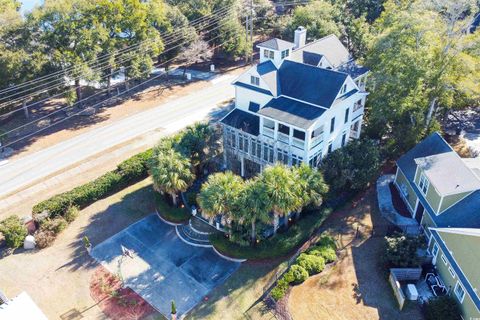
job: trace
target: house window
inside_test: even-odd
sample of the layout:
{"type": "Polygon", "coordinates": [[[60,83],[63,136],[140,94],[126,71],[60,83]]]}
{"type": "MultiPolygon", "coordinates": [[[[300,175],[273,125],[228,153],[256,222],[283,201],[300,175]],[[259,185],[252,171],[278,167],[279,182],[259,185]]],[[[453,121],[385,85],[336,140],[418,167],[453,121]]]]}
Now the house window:
{"type": "Polygon", "coordinates": [[[455,275],[456,276],[454,271],[450,266],[448,269],[453,279],[454,277],[455,279],[455,275]]]}
{"type": "Polygon", "coordinates": [[[289,135],[290,133],[290,127],[287,126],[282,124],[279,124],[278,129],[279,132],[285,134],[285,135],[289,135]]]}
{"type": "Polygon", "coordinates": [[[260,142],[257,140],[253,139],[251,145],[251,154],[256,157],[259,158],[261,157],[261,142],[260,142]]]}
{"type": "Polygon", "coordinates": [[[294,129],[293,133],[293,137],[300,140],[304,141],[305,139],[305,132],[295,129],[294,129]]]}
{"type": "Polygon", "coordinates": [[[284,164],[288,165],[288,151],[284,151],[284,150],[277,149],[277,161],[280,162],[284,163],[284,164]]]}
{"type": "Polygon", "coordinates": [[[321,151],[318,151],[312,156],[309,162],[311,167],[318,167],[320,165],[321,161],[321,151]]]}
{"type": "Polygon", "coordinates": [[[264,53],[264,58],[269,58],[269,50],[266,50],[265,48],[264,53]]]}
{"type": "Polygon", "coordinates": [[[289,56],[289,49],[282,51],[281,54],[281,59],[283,59],[289,56]]]}
{"type": "Polygon", "coordinates": [[[251,79],[251,84],[254,85],[259,86],[259,77],[253,76],[252,74],[251,79]]]}
{"type": "Polygon", "coordinates": [[[432,250],[432,254],[435,258],[437,256],[439,248],[437,243],[434,243],[432,250]]]}
{"type": "Polygon", "coordinates": [[[249,150],[248,149],[248,137],[246,135],[239,133],[239,147],[238,145],[239,150],[244,152],[248,154],[249,150]]]}
{"type": "Polygon", "coordinates": [[[454,291],[461,304],[463,302],[465,295],[465,293],[464,289],[460,283],[460,282],[457,281],[454,291]]]}
{"type": "Polygon", "coordinates": [[[335,128],[335,118],[334,116],[331,120],[330,131],[331,134],[334,130],[335,128]]]}
{"type": "Polygon", "coordinates": [[[342,141],[341,143],[342,147],[345,146],[346,142],[346,137],[347,135],[345,131],[342,136],[342,141]]]}
{"type": "Polygon", "coordinates": [[[327,153],[328,154],[332,152],[332,147],[333,149],[332,144],[333,143],[329,143],[327,153]]]}
{"type": "Polygon", "coordinates": [[[428,190],[429,184],[429,182],[425,175],[422,173],[420,177],[419,183],[419,187],[421,191],[424,195],[426,195],[428,190]]]}
{"type": "Polygon", "coordinates": [[[355,103],[353,108],[353,112],[354,112],[360,109],[361,107],[362,109],[362,101],[361,99],[356,102],[355,103]]]}
{"type": "Polygon", "coordinates": [[[274,59],[274,51],[269,51],[269,57],[270,59],[274,59]]]}
{"type": "Polygon", "coordinates": [[[292,166],[300,165],[303,160],[303,158],[298,156],[294,154],[292,154],[292,166]]]}
{"type": "Polygon", "coordinates": [[[344,123],[346,124],[349,120],[349,113],[350,109],[348,107],[345,111],[345,116],[344,123]]]}
{"type": "Polygon", "coordinates": [[[448,262],[445,256],[442,254],[441,257],[442,260],[445,265],[449,264],[448,263],[448,262]]]}
{"type": "Polygon", "coordinates": [[[264,144],[263,149],[264,149],[263,160],[270,163],[273,163],[274,156],[273,151],[273,146],[266,144],[264,144]]]}
{"type": "Polygon", "coordinates": [[[340,94],[342,94],[346,92],[347,86],[348,85],[344,84],[341,89],[340,94]]]}

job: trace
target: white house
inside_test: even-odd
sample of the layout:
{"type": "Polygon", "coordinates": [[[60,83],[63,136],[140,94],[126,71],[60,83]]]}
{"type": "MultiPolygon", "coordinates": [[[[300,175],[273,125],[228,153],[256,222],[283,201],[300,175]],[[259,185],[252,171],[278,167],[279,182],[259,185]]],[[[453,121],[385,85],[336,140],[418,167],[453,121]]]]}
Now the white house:
{"type": "Polygon", "coordinates": [[[365,86],[368,69],[357,65],[338,38],[333,35],[306,44],[306,30],[301,27],[296,30],[294,43],[275,38],[256,45],[260,50],[260,63],[252,67],[233,82],[236,91],[235,108],[221,120],[224,130],[224,159],[226,167],[238,172],[243,176],[249,176],[258,172],[266,165],[281,162],[291,166],[304,162],[317,167],[322,158],[328,153],[347,144],[349,140],[359,138],[361,129],[366,97],[365,86]]]}

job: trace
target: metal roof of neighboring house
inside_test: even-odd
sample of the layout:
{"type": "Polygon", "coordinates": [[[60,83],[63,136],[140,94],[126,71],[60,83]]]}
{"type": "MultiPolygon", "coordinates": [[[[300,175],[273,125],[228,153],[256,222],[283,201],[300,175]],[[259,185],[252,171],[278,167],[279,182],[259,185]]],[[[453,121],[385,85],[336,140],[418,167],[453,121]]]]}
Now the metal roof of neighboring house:
{"type": "Polygon", "coordinates": [[[462,158],[462,159],[467,166],[471,169],[476,176],[480,179],[480,157],[475,157],[477,158],[462,158]]]}
{"type": "Polygon", "coordinates": [[[358,92],[358,90],[357,89],[353,89],[339,97],[335,100],[334,104],[336,104],[343,101],[347,99],[351,96],[358,92]]]}
{"type": "Polygon", "coordinates": [[[480,181],[470,168],[465,163],[456,152],[450,152],[423,157],[414,159],[417,166],[423,169],[423,172],[438,191],[442,195],[456,194],[460,193],[469,192],[480,189],[480,181]]]}
{"type": "MultiPolygon", "coordinates": [[[[443,253],[446,257],[450,263],[455,272],[455,273],[465,289],[468,293],[475,305],[478,311],[480,311],[480,299],[476,291],[472,286],[456,261],[453,256],[451,252],[442,238],[440,234],[444,229],[431,228],[432,235],[441,248],[443,253]]],[[[478,248],[471,248],[471,250],[478,250],[478,248]]]]}
{"type": "Polygon", "coordinates": [[[293,51],[289,59],[299,62],[303,62],[303,51],[307,51],[312,53],[319,54],[325,56],[327,60],[331,63],[334,68],[336,68],[343,64],[347,62],[351,59],[349,53],[345,47],[338,38],[338,37],[332,34],[318,40],[308,43],[304,46],[293,51]]]}
{"type": "Polygon", "coordinates": [[[417,158],[424,157],[447,152],[454,152],[447,142],[441,137],[439,133],[435,132],[430,135],[410,150],[397,160],[397,165],[402,171],[406,177],[409,181],[413,181],[415,175],[416,167],[415,159],[417,158]]]}
{"type": "Polygon", "coordinates": [[[335,70],[343,72],[348,74],[354,79],[355,79],[362,75],[369,72],[369,69],[365,67],[358,65],[353,59],[336,68],[335,70]]]}
{"type": "Polygon", "coordinates": [[[275,50],[283,51],[284,50],[293,48],[296,44],[281,39],[275,38],[273,38],[258,44],[257,47],[261,47],[270,49],[275,50]]]}
{"type": "Polygon", "coordinates": [[[30,297],[26,292],[22,292],[17,296],[4,304],[0,305],[0,319],[5,320],[31,319],[40,320],[47,320],[46,316],[30,297]]]}
{"type": "Polygon", "coordinates": [[[306,130],[326,111],[326,109],[318,107],[285,97],[279,97],[271,100],[262,108],[257,113],[279,121],[287,123],[306,130]]]}
{"type": "Polygon", "coordinates": [[[347,74],[331,70],[315,67],[292,61],[286,60],[280,65],[279,73],[280,94],[286,96],[327,108],[331,106],[348,76],[347,74]]]}
{"type": "Polygon", "coordinates": [[[259,132],[259,117],[252,113],[248,112],[235,108],[220,121],[227,125],[255,136],[258,136],[259,132]]]}

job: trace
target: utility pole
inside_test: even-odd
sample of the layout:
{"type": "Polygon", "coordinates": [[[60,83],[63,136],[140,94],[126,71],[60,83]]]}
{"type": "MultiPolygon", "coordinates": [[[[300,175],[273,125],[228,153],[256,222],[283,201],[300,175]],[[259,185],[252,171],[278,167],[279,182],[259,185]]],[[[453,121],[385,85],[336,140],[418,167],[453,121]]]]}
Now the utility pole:
{"type": "Polygon", "coordinates": [[[254,50],[253,47],[253,28],[254,10],[254,5],[253,0],[250,0],[251,15],[250,22],[250,40],[249,44],[252,51],[250,55],[250,61],[252,65],[254,60],[253,55],[254,50]]]}
{"type": "MultiPolygon", "coordinates": [[[[249,41],[249,15],[247,12],[245,19],[246,37],[246,42],[248,45],[249,41]]],[[[249,59],[248,50],[246,52],[245,59],[245,63],[247,64],[249,63],[249,59]]]]}

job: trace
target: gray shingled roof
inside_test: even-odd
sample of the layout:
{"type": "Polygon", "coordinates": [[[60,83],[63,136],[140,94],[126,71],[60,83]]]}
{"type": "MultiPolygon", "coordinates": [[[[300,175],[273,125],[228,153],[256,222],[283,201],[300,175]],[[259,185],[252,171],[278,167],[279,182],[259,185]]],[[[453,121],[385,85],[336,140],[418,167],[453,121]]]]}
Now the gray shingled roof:
{"type": "Polygon", "coordinates": [[[284,97],[279,97],[271,100],[262,108],[257,113],[276,120],[296,126],[305,130],[312,126],[317,119],[327,110],[325,109],[284,97]]]}
{"type": "Polygon", "coordinates": [[[416,167],[415,159],[419,158],[447,152],[453,152],[452,148],[448,144],[440,135],[441,134],[435,132],[429,136],[419,143],[405,154],[397,160],[397,165],[402,171],[405,175],[408,180],[413,181],[415,175],[416,167]]]}
{"type": "Polygon", "coordinates": [[[465,192],[469,192],[480,189],[480,181],[473,172],[459,156],[455,151],[423,157],[414,159],[418,167],[422,168],[424,173],[441,195],[456,194],[465,192]],[[452,174],[452,169],[454,169],[454,174],[452,174]]]}
{"type": "Polygon", "coordinates": [[[336,36],[332,34],[318,40],[308,43],[304,46],[293,51],[289,59],[299,62],[303,62],[303,51],[307,51],[311,53],[319,54],[325,56],[335,69],[336,68],[350,60],[350,55],[346,48],[336,36]]]}
{"type": "Polygon", "coordinates": [[[289,42],[281,39],[275,38],[273,38],[259,44],[256,46],[261,47],[267,48],[269,49],[282,51],[288,49],[290,49],[294,47],[294,43],[289,42]]]}
{"type": "Polygon", "coordinates": [[[257,65],[257,71],[269,88],[271,92],[276,97],[279,93],[278,77],[277,76],[278,70],[271,60],[267,61],[257,65]]]}
{"type": "Polygon", "coordinates": [[[314,66],[318,66],[319,63],[323,56],[322,54],[312,53],[314,52],[303,51],[302,54],[302,61],[305,65],[306,64],[314,66]]]}
{"type": "Polygon", "coordinates": [[[236,108],[220,121],[229,126],[253,135],[258,137],[259,131],[259,117],[256,115],[236,108]]]}

